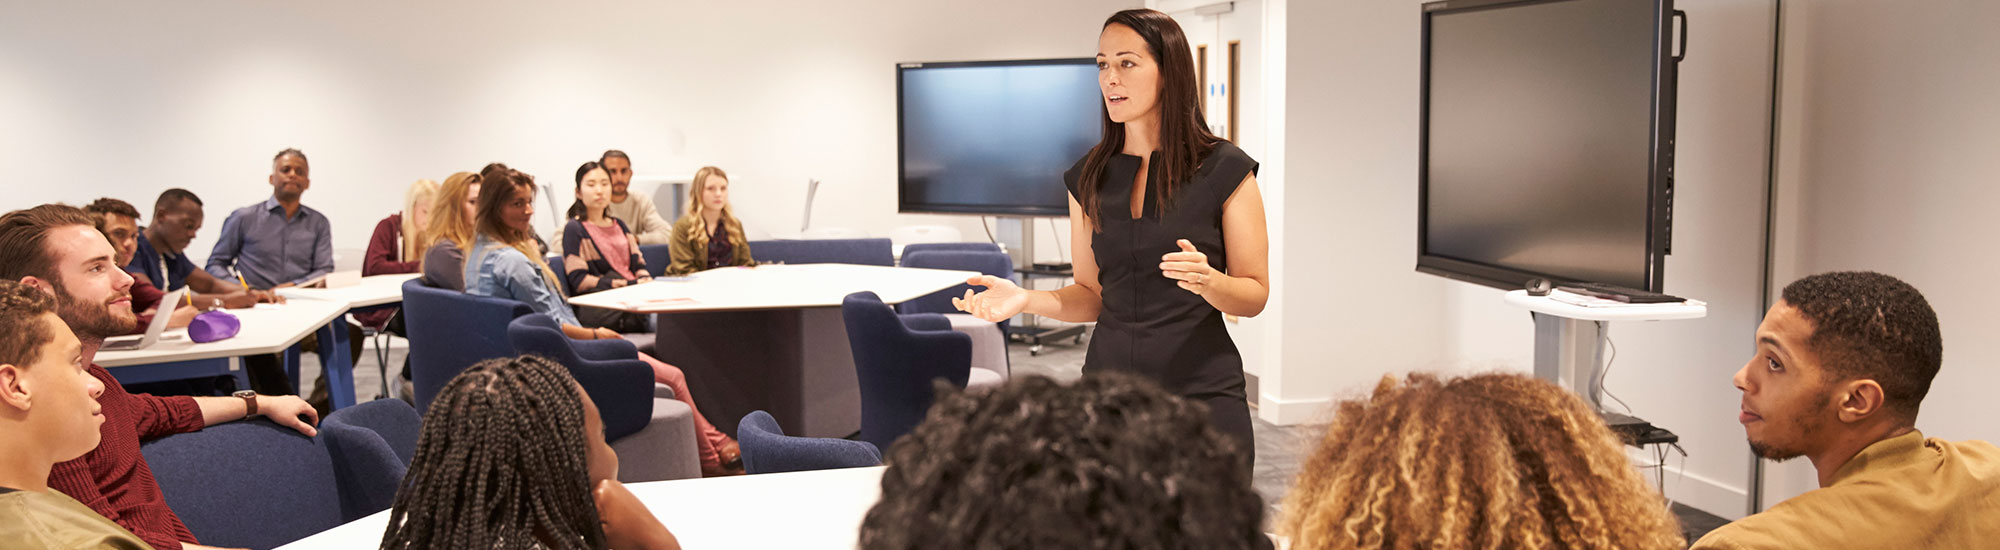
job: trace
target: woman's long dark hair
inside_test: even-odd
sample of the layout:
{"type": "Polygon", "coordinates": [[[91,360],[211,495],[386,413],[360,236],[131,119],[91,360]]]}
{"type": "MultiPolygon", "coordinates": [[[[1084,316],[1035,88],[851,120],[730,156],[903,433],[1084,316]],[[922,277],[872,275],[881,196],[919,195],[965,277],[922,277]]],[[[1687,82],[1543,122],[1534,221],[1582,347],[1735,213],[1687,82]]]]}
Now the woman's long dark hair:
{"type": "MultiPolygon", "coordinates": [[[[570,219],[583,220],[588,221],[586,205],[581,199],[581,185],[585,177],[590,171],[602,169],[601,163],[594,161],[583,163],[577,170],[575,177],[576,186],[574,191],[576,198],[567,210],[566,217],[570,219]]],[[[605,208],[608,217],[609,204],[605,208]]]]}
{"type": "MultiPolygon", "coordinates": [[[[1158,65],[1161,85],[1158,107],[1160,114],[1159,139],[1161,158],[1149,167],[1155,204],[1161,212],[1170,207],[1177,191],[1222,139],[1209,131],[1199,101],[1199,91],[1190,47],[1182,30],[1170,15],[1151,9],[1132,9],[1118,12],[1106,20],[1103,29],[1115,24],[1131,28],[1143,38],[1158,65]]],[[[1122,151],[1125,143],[1124,124],[1112,121],[1100,103],[1103,136],[1101,142],[1087,153],[1080,178],[1077,199],[1094,230],[1101,230],[1101,201],[1099,195],[1104,183],[1104,169],[1111,158],[1122,151]]]]}
{"type": "Polygon", "coordinates": [[[591,491],[586,452],[584,409],[577,385],[566,369],[538,356],[490,359],[474,365],[453,378],[428,406],[412,463],[400,485],[380,549],[465,548],[512,548],[595,549],[607,546],[591,491]]]}
{"type": "MultiPolygon", "coordinates": [[[[476,233],[517,250],[533,264],[539,267],[545,283],[550,285],[554,294],[563,295],[561,280],[543,260],[543,255],[536,237],[531,230],[518,229],[508,225],[502,218],[502,209],[520,194],[532,203],[536,187],[531,176],[510,168],[501,163],[491,163],[481,170],[482,189],[476,205],[474,229],[476,233]]],[[[466,258],[467,263],[479,261],[473,258],[466,258]]]]}

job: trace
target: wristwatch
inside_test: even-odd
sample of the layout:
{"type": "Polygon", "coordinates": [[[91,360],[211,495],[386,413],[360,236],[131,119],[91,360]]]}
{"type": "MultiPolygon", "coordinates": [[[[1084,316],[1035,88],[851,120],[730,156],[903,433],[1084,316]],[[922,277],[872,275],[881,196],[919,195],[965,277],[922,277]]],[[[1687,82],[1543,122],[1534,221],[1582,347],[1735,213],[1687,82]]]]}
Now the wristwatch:
{"type": "Polygon", "coordinates": [[[258,412],[257,394],[252,390],[238,390],[231,395],[244,399],[246,403],[246,417],[255,416],[258,412]]]}

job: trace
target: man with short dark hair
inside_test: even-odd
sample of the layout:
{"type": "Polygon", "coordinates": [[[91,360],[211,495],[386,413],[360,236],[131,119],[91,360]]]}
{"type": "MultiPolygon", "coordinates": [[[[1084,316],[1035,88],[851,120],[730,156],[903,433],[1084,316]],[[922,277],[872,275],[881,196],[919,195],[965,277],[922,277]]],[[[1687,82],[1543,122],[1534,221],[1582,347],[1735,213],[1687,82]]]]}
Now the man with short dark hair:
{"type": "Polygon", "coordinates": [[[1874,272],[1833,272],[1806,277],[1787,286],[1756,332],[1757,353],[1733,378],[1744,397],[1739,417],[1755,455],[1776,461],[1805,456],[1815,467],[1821,487],[1708,533],[1693,549],[1858,548],[1981,548],[2000,540],[2000,448],[1983,441],[1952,442],[1925,436],[1914,427],[1921,403],[1941,365],[1941,336],[1935,312],[1918,290],[1893,277],[1874,272]]]}
{"type": "MultiPolygon", "coordinates": [[[[301,203],[303,193],[311,187],[310,168],[305,154],[297,149],[286,149],[273,156],[268,182],[274,191],[270,199],[235,210],[226,218],[205,270],[212,276],[224,279],[241,278],[249,288],[266,291],[319,282],[334,269],[330,221],[323,214],[301,203]]],[[[243,362],[254,390],[272,393],[290,393],[293,381],[286,375],[278,355],[246,356],[243,362]]],[[[309,399],[323,413],[328,411],[326,368],[322,368],[309,399]]],[[[349,360],[359,356],[363,341],[360,328],[341,322],[349,331],[349,360]]],[[[305,340],[300,348],[325,356],[316,335],[305,340]]]]}
{"type": "Polygon", "coordinates": [[[0,279],[0,432],[11,444],[0,446],[0,541],[31,548],[97,548],[136,549],[149,547],[132,533],[61,492],[51,490],[48,482],[54,465],[83,456],[98,445],[104,420],[96,399],[106,388],[78,359],[82,344],[54,312],[55,302],[48,294],[13,281],[0,279]]]}
{"type": "Polygon", "coordinates": [[[136,249],[130,260],[123,266],[126,271],[164,291],[188,288],[192,295],[187,302],[206,310],[217,306],[235,309],[246,308],[261,302],[277,302],[279,298],[265,291],[243,289],[232,280],[219,279],[197,266],[186,254],[186,248],[195,237],[204,220],[203,203],[195,194],[184,189],[170,188],[159,195],[153,207],[153,222],[142,228],[136,237],[136,249]]]}
{"type": "Polygon", "coordinates": [[[156,548],[193,547],[194,538],[166,504],[140,450],[140,442],[258,414],[311,436],[319,415],[298,397],[243,394],[227,397],[166,397],[127,393],[107,370],[91,362],[105,339],[128,331],[137,321],[130,307],[131,276],[114,265],[115,252],[84,211],[64,205],[48,204],[0,215],[0,279],[17,280],[53,296],[58,315],[80,341],[79,361],[89,365],[88,372],[106,388],[97,400],[105,416],[99,446],[80,458],[55,465],[47,484],[132,532],[156,548]]]}

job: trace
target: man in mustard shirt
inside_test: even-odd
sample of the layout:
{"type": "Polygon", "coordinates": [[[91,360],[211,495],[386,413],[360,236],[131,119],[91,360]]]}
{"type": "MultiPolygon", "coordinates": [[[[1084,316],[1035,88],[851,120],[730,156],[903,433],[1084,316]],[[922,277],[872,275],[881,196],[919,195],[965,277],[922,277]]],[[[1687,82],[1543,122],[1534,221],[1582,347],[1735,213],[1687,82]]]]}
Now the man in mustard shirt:
{"type": "Polygon", "coordinates": [[[1790,284],[1756,331],[1757,353],[1733,378],[1743,395],[1740,416],[1752,449],[1760,457],[1779,461],[1805,456],[1817,470],[1820,488],[1713,531],[1695,543],[1693,549],[1845,549],[2000,548],[2000,448],[1983,441],[1951,442],[1925,436],[1914,428],[1920,405],[1941,365],[1941,337],[1935,313],[1918,290],[1893,277],[1873,272],[1834,272],[1811,276],[1790,284]]]}

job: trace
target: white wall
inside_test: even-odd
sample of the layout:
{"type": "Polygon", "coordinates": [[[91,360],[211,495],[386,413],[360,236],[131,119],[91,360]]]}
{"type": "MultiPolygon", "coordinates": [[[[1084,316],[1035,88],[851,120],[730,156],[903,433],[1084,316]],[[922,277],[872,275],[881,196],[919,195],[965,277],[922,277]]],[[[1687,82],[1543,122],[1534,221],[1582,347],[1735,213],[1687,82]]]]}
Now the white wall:
{"type": "MultiPolygon", "coordinates": [[[[813,226],[845,226],[883,236],[899,225],[939,223],[958,227],[969,240],[985,238],[976,217],[896,215],[894,62],[1089,56],[1103,18],[1141,0],[1036,0],[1003,2],[879,0],[858,4],[784,0],[749,2],[570,2],[275,3],[240,1],[166,3],[84,2],[10,2],[0,6],[0,166],[8,167],[4,209],[55,201],[81,203],[105,195],[127,199],[146,211],[159,191],[172,185],[192,189],[208,202],[208,225],[192,249],[203,259],[226,211],[267,198],[268,158],[283,147],[299,147],[311,155],[314,185],[304,200],[332,218],[337,248],[363,248],[376,220],[398,209],[404,185],[502,160],[556,186],[566,207],[574,168],[609,147],[627,150],[641,176],[685,178],[703,164],[730,170],[736,208],[753,231],[796,233],[807,179],[822,179],[813,226]]],[[[1053,232],[1042,222],[1042,243],[1067,238],[1066,220],[1053,232]]]]}
{"type": "MultiPolygon", "coordinates": [[[[1992,289],[2000,258],[1988,244],[2000,227],[1992,205],[2000,203],[1993,175],[2000,172],[2000,111],[1992,102],[2000,84],[2000,3],[1972,0],[1909,2],[1838,1],[1785,2],[1779,171],[1778,258],[1774,292],[1795,278],[1823,271],[1858,269],[1881,271],[1904,279],[1924,293],[1937,311],[1945,345],[1944,364],[1925,401],[1917,427],[1935,438],[2000,441],[2000,410],[1991,397],[2000,380],[1991,358],[2000,354],[2000,342],[1991,337],[2000,327],[1992,314],[2000,305],[1992,289]]],[[[1767,470],[1767,506],[1817,486],[1812,468],[1805,461],[1792,461],[1767,470]]]]}
{"type": "MultiPolygon", "coordinates": [[[[1527,312],[1501,304],[1499,291],[1415,273],[1420,15],[1418,0],[1290,3],[1287,18],[1287,198],[1273,208],[1284,208],[1285,309],[1275,385],[1266,380],[1264,418],[1298,421],[1322,415],[1328,399],[1362,394],[1384,374],[1420,369],[1450,372],[1494,370],[1528,371],[1532,364],[1532,323],[1527,312]]],[[[1770,0],[1685,0],[1676,4],[1692,16],[1690,58],[1681,68],[1675,253],[1666,260],[1667,291],[1710,302],[1710,316],[1702,320],[1612,325],[1611,332],[1619,353],[1606,386],[1642,416],[1679,434],[1690,457],[1669,460],[1668,495],[1714,513],[1739,517],[1746,503],[1750,458],[1734,419],[1737,397],[1728,377],[1751,353],[1751,335],[1762,312],[1764,206],[1774,14],[1770,0]]]]}

